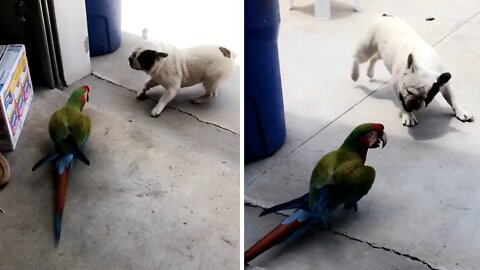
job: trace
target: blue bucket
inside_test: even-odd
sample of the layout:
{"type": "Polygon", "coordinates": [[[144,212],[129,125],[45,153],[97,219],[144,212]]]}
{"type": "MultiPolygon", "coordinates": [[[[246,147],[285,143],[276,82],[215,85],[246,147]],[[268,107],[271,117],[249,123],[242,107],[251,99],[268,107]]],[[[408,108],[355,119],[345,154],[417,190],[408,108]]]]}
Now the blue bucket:
{"type": "Polygon", "coordinates": [[[284,144],[286,135],[281,79],[278,56],[278,48],[277,43],[280,21],[279,5],[278,0],[255,0],[251,1],[245,0],[245,67],[244,71],[245,77],[244,103],[245,139],[245,163],[252,162],[272,155],[284,144]]]}
{"type": "Polygon", "coordinates": [[[86,0],[87,19],[88,27],[89,40],[90,56],[96,56],[111,53],[119,48],[121,44],[121,0],[86,0]]]}

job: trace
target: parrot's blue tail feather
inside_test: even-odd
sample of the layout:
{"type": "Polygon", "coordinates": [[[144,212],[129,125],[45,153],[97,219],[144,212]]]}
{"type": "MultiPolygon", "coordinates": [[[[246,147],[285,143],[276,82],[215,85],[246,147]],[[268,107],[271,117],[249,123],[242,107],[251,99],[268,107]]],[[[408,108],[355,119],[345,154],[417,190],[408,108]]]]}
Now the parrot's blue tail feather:
{"type": "Polygon", "coordinates": [[[299,221],[297,222],[302,223],[305,221],[313,218],[314,216],[314,214],[310,211],[308,210],[298,209],[291,215],[282,222],[282,224],[288,224],[294,221],[299,221]]]}
{"type": "Polygon", "coordinates": [[[46,163],[56,159],[60,156],[59,155],[58,153],[49,153],[41,159],[32,167],[32,171],[36,170],[39,167],[46,163]]]}
{"type": "Polygon", "coordinates": [[[308,202],[309,194],[307,193],[302,196],[298,198],[292,200],[272,207],[265,210],[260,214],[260,217],[268,214],[284,210],[290,209],[294,209],[296,208],[308,210],[308,202]]]}
{"type": "Polygon", "coordinates": [[[61,228],[62,218],[60,213],[55,213],[54,227],[55,233],[55,238],[57,243],[59,242],[61,234],[61,228]]]}
{"type": "Polygon", "coordinates": [[[71,154],[69,155],[68,155],[58,159],[56,165],[56,167],[58,175],[62,175],[66,167],[71,167],[71,166],[73,163],[73,157],[75,157],[71,154]]]}
{"type": "Polygon", "coordinates": [[[286,238],[283,242],[286,242],[291,241],[302,235],[307,232],[313,229],[314,225],[317,224],[315,218],[314,220],[313,215],[310,211],[306,211],[301,209],[299,210],[298,210],[288,218],[281,223],[283,224],[287,224],[290,222],[296,221],[300,223],[301,225],[298,229],[294,231],[289,235],[286,238]]]}

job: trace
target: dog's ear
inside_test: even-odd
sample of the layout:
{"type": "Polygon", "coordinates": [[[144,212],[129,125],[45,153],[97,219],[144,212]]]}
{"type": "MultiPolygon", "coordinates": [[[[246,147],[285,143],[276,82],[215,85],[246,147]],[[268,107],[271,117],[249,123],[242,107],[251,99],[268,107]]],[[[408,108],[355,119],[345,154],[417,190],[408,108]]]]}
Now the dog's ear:
{"type": "Polygon", "coordinates": [[[142,70],[148,71],[154,66],[155,62],[161,58],[164,58],[168,56],[168,54],[162,52],[158,52],[153,50],[145,50],[138,54],[137,58],[136,58],[142,70]]]}
{"type": "Polygon", "coordinates": [[[444,73],[443,73],[437,78],[437,82],[433,84],[432,88],[429,91],[425,100],[426,108],[428,105],[433,99],[440,90],[441,87],[448,82],[451,78],[451,74],[447,72],[444,73]]]}
{"type": "Polygon", "coordinates": [[[444,72],[446,73],[442,73],[437,79],[437,82],[441,85],[446,84],[451,78],[451,74],[447,72],[444,72]]]}
{"type": "Polygon", "coordinates": [[[160,58],[165,58],[169,55],[167,53],[159,52],[158,51],[157,57],[160,58]]]}
{"type": "Polygon", "coordinates": [[[417,69],[416,64],[414,60],[413,54],[411,52],[408,56],[407,61],[407,68],[411,70],[412,73],[414,73],[416,69],[417,69]]]}

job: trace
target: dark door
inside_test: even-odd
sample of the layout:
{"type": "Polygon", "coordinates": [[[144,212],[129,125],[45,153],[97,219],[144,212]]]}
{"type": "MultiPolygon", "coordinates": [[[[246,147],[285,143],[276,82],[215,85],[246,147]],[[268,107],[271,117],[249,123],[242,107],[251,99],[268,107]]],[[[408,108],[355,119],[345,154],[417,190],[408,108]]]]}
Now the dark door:
{"type": "Polygon", "coordinates": [[[61,88],[65,85],[62,72],[56,27],[53,20],[54,16],[53,0],[0,0],[0,44],[12,44],[19,43],[25,45],[32,79],[34,86],[40,85],[52,88],[61,88]]]}

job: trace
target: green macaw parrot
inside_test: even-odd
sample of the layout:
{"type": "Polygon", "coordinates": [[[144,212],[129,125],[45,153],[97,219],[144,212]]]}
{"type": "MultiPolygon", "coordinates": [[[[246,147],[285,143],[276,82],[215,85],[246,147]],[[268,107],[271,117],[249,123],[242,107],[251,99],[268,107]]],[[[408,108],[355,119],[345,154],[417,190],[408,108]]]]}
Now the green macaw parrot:
{"type": "Polygon", "coordinates": [[[368,148],[378,148],[382,143],[382,148],[386,145],[387,139],[383,124],[369,123],[357,126],[338,149],[329,153],[318,161],[311,175],[309,192],[299,198],[272,207],[263,211],[260,216],[287,209],[297,209],[290,216],[246,251],[244,256],[246,264],[270,248],[282,242],[306,226],[319,223],[326,227],[330,227],[330,212],[338,206],[343,204],[345,208],[357,210],[357,202],[368,193],[375,179],[375,169],[365,164],[368,148]]]}
{"type": "Polygon", "coordinates": [[[89,99],[89,94],[90,90],[88,86],[82,86],[72,92],[66,104],[60,109],[53,113],[50,119],[48,128],[50,137],[54,144],[56,149],[56,153],[50,153],[41,159],[33,166],[32,171],[36,170],[37,168],[46,163],[52,161],[56,162],[57,193],[56,200],[56,207],[54,223],[56,243],[59,242],[61,231],[61,222],[63,213],[69,173],[75,157],[89,166],[90,163],[86,156],[80,151],[78,147],[86,143],[90,135],[91,123],[89,117],[82,113],[83,107],[89,99]]]}

